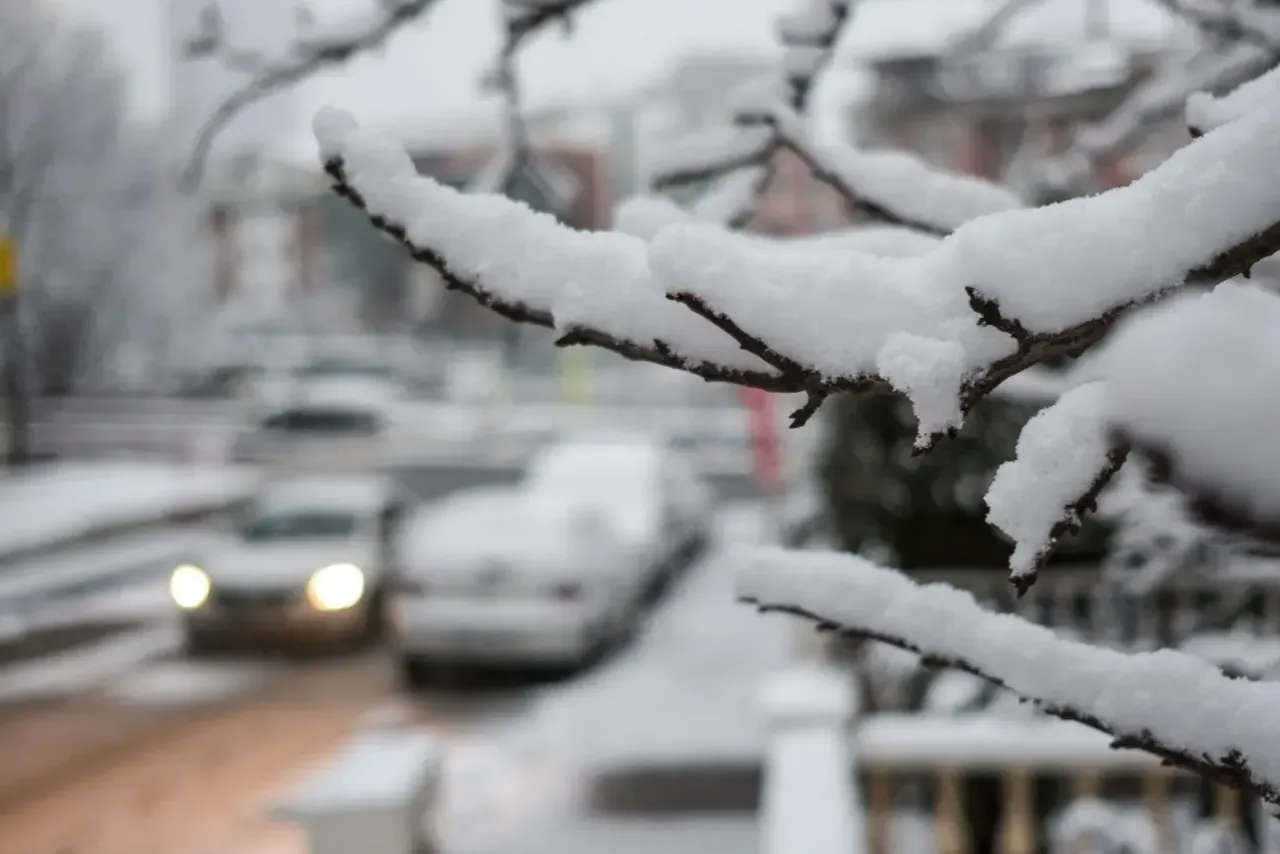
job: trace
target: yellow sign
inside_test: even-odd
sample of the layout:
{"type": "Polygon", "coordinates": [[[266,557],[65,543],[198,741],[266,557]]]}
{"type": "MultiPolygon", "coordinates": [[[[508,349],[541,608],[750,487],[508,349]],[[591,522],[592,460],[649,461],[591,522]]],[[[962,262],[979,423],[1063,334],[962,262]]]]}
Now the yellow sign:
{"type": "Polygon", "coordinates": [[[17,249],[11,237],[6,234],[0,234],[0,298],[7,298],[16,294],[18,289],[18,264],[17,249]]]}

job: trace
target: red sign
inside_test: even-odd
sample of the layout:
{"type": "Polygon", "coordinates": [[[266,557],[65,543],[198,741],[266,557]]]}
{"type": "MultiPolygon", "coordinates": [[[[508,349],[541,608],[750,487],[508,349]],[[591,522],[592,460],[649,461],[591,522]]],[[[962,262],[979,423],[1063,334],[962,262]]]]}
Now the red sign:
{"type": "Polygon", "coordinates": [[[742,388],[742,399],[750,417],[750,429],[754,456],[757,487],[763,494],[775,494],[783,489],[781,443],[773,396],[768,392],[754,388],[742,388]]]}

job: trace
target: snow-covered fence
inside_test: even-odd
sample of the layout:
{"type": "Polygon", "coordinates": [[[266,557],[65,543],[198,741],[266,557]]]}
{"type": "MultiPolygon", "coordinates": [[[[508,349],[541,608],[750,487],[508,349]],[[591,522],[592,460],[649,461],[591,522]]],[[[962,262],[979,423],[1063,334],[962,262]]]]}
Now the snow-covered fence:
{"type": "Polygon", "coordinates": [[[74,546],[103,543],[125,535],[218,517],[238,507],[251,497],[260,482],[259,471],[241,467],[208,467],[103,462],[76,464],[53,464],[0,480],[0,504],[6,512],[0,518],[0,567],[74,546]]]}
{"type": "MultiPolygon", "coordinates": [[[[857,727],[854,749],[866,794],[868,854],[933,854],[970,854],[979,848],[978,839],[994,839],[994,854],[1034,854],[1055,841],[1055,822],[1080,808],[1080,803],[1105,800],[1113,810],[1140,815],[1149,827],[1156,847],[1133,849],[1133,854],[1179,854],[1193,850],[1192,837],[1205,835],[1210,826],[1241,835],[1250,820],[1256,828],[1264,820],[1260,811],[1248,812],[1239,791],[1214,784],[1205,803],[1200,779],[1160,765],[1154,756],[1134,750],[1112,750],[1110,738],[1081,725],[1051,719],[973,715],[953,717],[879,714],[862,718],[857,727]]],[[[1094,848],[1071,845],[1068,850],[1086,852],[1094,848]]]]}
{"type": "Polygon", "coordinates": [[[849,747],[849,726],[856,709],[856,687],[848,674],[838,669],[817,664],[803,664],[773,676],[764,686],[763,702],[771,730],[765,760],[760,814],[761,854],[861,854],[865,849],[865,832],[849,747]]]}
{"type": "Polygon", "coordinates": [[[345,744],[328,763],[273,810],[273,817],[302,824],[308,841],[308,854],[432,854],[436,849],[429,822],[440,781],[440,755],[438,743],[428,735],[391,728],[360,732],[345,744]]]}

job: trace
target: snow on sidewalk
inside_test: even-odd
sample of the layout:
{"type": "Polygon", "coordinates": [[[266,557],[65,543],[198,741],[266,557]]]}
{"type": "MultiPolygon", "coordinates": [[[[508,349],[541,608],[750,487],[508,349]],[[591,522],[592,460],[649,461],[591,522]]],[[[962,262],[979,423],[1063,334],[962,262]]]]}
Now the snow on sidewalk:
{"type": "Polygon", "coordinates": [[[0,556],[40,548],[106,528],[145,522],[168,515],[200,510],[213,505],[229,503],[254,491],[258,475],[251,467],[201,466],[135,461],[96,462],[59,462],[0,479],[0,556]]]}
{"type": "MultiPolygon", "coordinates": [[[[717,549],[676,588],[633,647],[601,670],[564,689],[545,694],[535,712],[534,737],[548,748],[595,768],[709,761],[753,761],[761,755],[766,734],[758,696],[764,677],[789,662],[791,637],[790,622],[781,616],[763,616],[734,601],[732,569],[719,558],[717,549]]],[[[748,505],[722,513],[718,541],[740,543],[767,538],[771,528],[757,506],[748,505]]]]}

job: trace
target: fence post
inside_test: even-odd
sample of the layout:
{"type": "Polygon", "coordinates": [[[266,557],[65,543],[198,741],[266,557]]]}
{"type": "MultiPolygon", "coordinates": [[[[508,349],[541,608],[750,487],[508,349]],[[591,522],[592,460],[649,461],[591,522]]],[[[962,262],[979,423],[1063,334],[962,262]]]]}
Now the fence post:
{"type": "Polygon", "coordinates": [[[273,810],[273,817],[301,824],[308,838],[308,854],[434,854],[439,848],[426,826],[436,798],[439,781],[439,746],[432,737],[392,727],[358,733],[333,757],[332,761],[273,810]]]}
{"type": "Polygon", "coordinates": [[[858,702],[856,682],[851,675],[832,666],[816,663],[797,665],[771,677],[764,686],[762,698],[769,730],[763,773],[760,817],[763,854],[866,854],[867,840],[864,812],[856,781],[857,773],[849,732],[858,702]]]}

